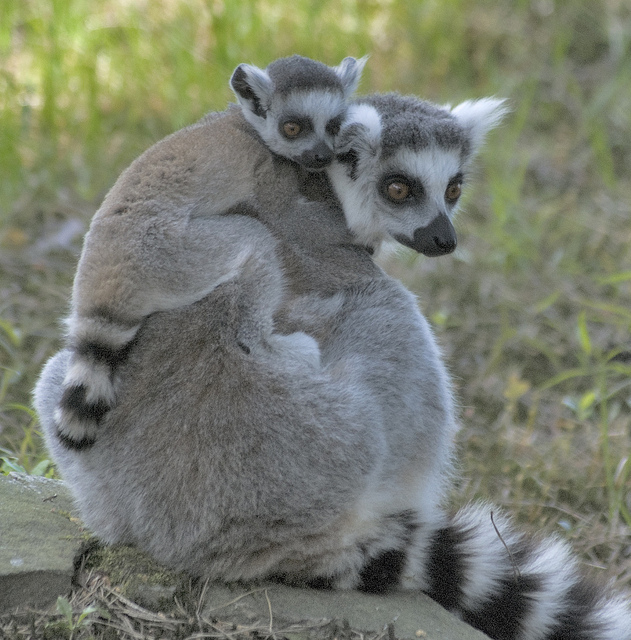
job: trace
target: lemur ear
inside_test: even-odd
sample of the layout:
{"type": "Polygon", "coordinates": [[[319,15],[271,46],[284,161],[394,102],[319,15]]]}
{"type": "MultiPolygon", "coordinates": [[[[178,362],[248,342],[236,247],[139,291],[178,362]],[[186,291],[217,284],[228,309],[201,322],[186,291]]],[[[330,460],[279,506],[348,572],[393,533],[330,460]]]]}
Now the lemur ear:
{"type": "Polygon", "coordinates": [[[369,104],[351,104],[348,109],[347,114],[336,140],[335,146],[336,154],[343,155],[353,150],[360,150],[363,156],[375,156],[379,151],[381,139],[381,121],[377,110],[369,104]]]}
{"type": "Polygon", "coordinates": [[[243,109],[253,115],[261,118],[265,118],[273,91],[273,84],[267,72],[255,66],[247,64],[240,64],[234,71],[230,80],[230,85],[236,96],[239,103],[243,109]]]}
{"type": "Polygon", "coordinates": [[[358,59],[351,57],[346,57],[337,67],[333,67],[333,69],[341,80],[345,98],[349,98],[356,90],[360,80],[363,69],[368,59],[368,55],[358,59]]]}
{"type": "Polygon", "coordinates": [[[451,113],[456,117],[459,122],[469,133],[471,146],[471,155],[475,154],[479,149],[484,141],[485,137],[488,132],[499,124],[506,114],[510,111],[504,99],[487,98],[476,100],[470,100],[462,103],[451,109],[451,113]]]}

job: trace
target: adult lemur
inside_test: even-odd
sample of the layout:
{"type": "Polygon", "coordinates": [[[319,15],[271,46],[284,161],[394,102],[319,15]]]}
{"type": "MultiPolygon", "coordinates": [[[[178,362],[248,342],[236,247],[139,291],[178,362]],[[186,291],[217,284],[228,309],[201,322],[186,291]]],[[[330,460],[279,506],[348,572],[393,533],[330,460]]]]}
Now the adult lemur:
{"type": "MultiPolygon", "coordinates": [[[[428,221],[448,212],[470,155],[500,106],[471,103],[452,114],[412,98],[389,96],[363,99],[355,103],[340,134],[341,154],[328,172],[346,207],[361,207],[371,224],[358,243],[346,228],[341,211],[321,174],[315,177],[271,154],[234,110],[220,119],[231,148],[249,148],[253,168],[242,180],[251,182],[250,195],[220,217],[244,232],[233,241],[250,249],[236,278],[227,279],[200,302],[146,317],[120,367],[120,397],[103,419],[95,444],[81,452],[65,447],[53,420],[73,354],[64,350],[49,362],[36,389],[36,404],[52,455],[76,497],[83,519],[105,542],[134,542],[169,565],[221,580],[264,578],[376,591],[394,587],[421,589],[495,639],[631,639],[631,615],[621,599],[596,592],[583,579],[564,545],[555,539],[535,541],[515,532],[507,520],[496,513],[497,536],[486,505],[469,506],[449,519],[440,505],[449,482],[454,416],[448,378],[430,330],[410,294],[375,265],[364,247],[371,237],[388,233],[421,249],[428,221]],[[308,332],[318,343],[302,333],[281,337],[274,329],[308,332]],[[429,218],[412,225],[414,211],[429,218]]],[[[171,162],[175,150],[186,169],[186,150],[208,137],[218,118],[209,118],[160,144],[124,178],[133,182],[171,162]]],[[[196,220],[208,222],[201,209],[196,220]]],[[[179,173],[168,178],[177,185],[179,173]]]]}

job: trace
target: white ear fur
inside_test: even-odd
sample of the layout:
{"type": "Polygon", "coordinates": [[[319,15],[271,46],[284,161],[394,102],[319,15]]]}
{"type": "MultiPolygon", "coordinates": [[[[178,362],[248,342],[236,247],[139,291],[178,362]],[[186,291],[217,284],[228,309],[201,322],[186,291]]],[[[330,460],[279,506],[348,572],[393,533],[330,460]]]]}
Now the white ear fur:
{"type": "Polygon", "coordinates": [[[379,113],[373,106],[366,104],[351,104],[348,108],[347,114],[340,131],[336,145],[336,153],[344,153],[356,147],[375,156],[380,146],[382,128],[379,113]]]}
{"type": "Polygon", "coordinates": [[[506,104],[506,100],[494,98],[483,98],[478,100],[470,100],[462,103],[451,109],[451,113],[456,117],[461,125],[469,132],[472,149],[472,153],[476,153],[482,144],[487,133],[499,124],[504,117],[510,110],[506,104]]]}
{"type": "Polygon", "coordinates": [[[351,57],[346,57],[337,67],[333,67],[333,69],[341,80],[343,86],[345,98],[349,98],[356,90],[360,80],[363,69],[368,59],[368,55],[358,59],[351,57]]]}
{"type": "Polygon", "coordinates": [[[273,92],[273,84],[267,72],[253,65],[245,64],[240,64],[234,71],[230,80],[230,85],[243,109],[258,117],[264,117],[273,92]]]}

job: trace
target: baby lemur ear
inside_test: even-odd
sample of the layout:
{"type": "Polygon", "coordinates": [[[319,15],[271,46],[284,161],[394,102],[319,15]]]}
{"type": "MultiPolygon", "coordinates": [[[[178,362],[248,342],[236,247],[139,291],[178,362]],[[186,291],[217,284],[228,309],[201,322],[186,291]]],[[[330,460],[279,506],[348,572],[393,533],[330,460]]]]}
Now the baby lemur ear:
{"type": "Polygon", "coordinates": [[[340,79],[343,87],[344,97],[349,98],[356,90],[360,80],[363,69],[368,59],[368,55],[358,59],[351,57],[346,57],[338,66],[333,68],[340,79]]]}
{"type": "Polygon", "coordinates": [[[239,103],[243,109],[248,111],[255,116],[265,119],[274,89],[272,81],[266,71],[262,70],[255,66],[247,64],[240,64],[233,73],[230,82],[231,87],[235,94],[239,103]]]}
{"type": "Polygon", "coordinates": [[[477,100],[470,100],[462,103],[451,109],[451,113],[455,116],[461,125],[469,133],[470,151],[470,156],[474,155],[478,151],[482,144],[487,133],[499,124],[504,117],[508,114],[510,110],[504,99],[490,98],[485,98],[477,100]]]}

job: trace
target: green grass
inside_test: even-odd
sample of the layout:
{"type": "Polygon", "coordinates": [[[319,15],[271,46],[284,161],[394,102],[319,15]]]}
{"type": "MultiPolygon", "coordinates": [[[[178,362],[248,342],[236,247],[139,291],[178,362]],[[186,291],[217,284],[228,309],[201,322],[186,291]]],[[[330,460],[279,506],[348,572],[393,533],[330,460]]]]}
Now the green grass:
{"type": "Polygon", "coordinates": [[[30,392],[44,361],[62,344],[60,319],[65,313],[82,233],[108,187],[127,164],[155,140],[232,100],[227,82],[233,68],[243,60],[263,66],[276,57],[296,52],[336,64],[345,56],[371,54],[361,92],[396,90],[447,103],[491,94],[509,97],[513,111],[506,124],[492,134],[458,222],[460,246],[455,256],[432,261],[405,254],[387,260],[387,267],[419,295],[423,309],[433,322],[454,376],[462,411],[461,478],[453,504],[479,496],[507,506],[523,524],[569,536],[587,561],[623,585],[631,586],[629,535],[631,528],[631,213],[631,8],[615,0],[479,0],[340,0],[275,2],[203,0],[138,3],[115,0],[3,0],[0,27],[0,450],[5,470],[14,464],[43,474],[46,457],[30,407],[30,392]]]}

